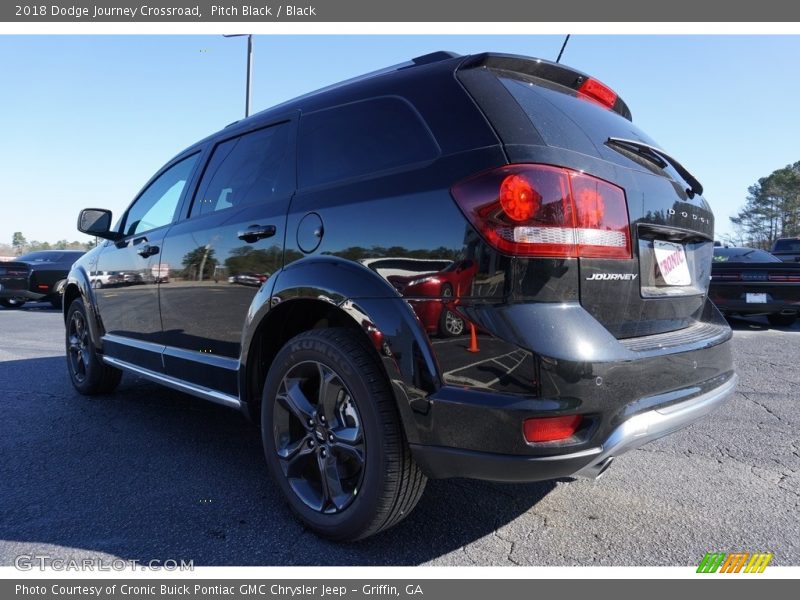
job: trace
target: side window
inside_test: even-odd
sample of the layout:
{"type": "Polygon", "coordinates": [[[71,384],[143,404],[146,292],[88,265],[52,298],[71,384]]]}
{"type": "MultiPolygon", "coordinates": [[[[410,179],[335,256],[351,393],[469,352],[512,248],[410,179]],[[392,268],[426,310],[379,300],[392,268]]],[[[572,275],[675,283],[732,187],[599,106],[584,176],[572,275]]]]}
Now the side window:
{"type": "Polygon", "coordinates": [[[131,235],[154,229],[172,223],[180,198],[200,154],[195,154],[172,166],[158,177],[139,197],[129,209],[125,218],[124,231],[125,235],[131,235]]]}
{"type": "Polygon", "coordinates": [[[382,97],[327,109],[306,115],[301,118],[299,145],[300,181],[302,188],[387,170],[436,158],[439,153],[438,147],[427,127],[411,106],[400,98],[382,97]]]}
{"type": "Polygon", "coordinates": [[[251,132],[223,142],[216,146],[201,180],[190,215],[195,216],[230,208],[268,201],[274,196],[286,191],[285,179],[288,150],[289,122],[251,132]]]}

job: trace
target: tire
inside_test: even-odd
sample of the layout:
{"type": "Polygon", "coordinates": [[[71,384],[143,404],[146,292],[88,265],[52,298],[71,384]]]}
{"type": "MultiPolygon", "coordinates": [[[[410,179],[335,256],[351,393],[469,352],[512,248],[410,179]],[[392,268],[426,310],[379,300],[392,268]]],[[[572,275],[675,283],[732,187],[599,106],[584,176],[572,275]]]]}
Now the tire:
{"type": "Polygon", "coordinates": [[[66,284],[66,279],[58,280],[53,287],[54,292],[48,299],[52,307],[59,310],[63,308],[63,295],[66,284]]]}
{"type": "MultiPolygon", "coordinates": [[[[440,336],[448,338],[462,335],[467,327],[464,320],[444,305],[441,312],[439,320],[438,328],[440,336]]],[[[442,289],[442,298],[453,298],[453,288],[447,283],[442,289]]]]}
{"type": "Polygon", "coordinates": [[[66,320],[66,331],[65,335],[67,366],[71,381],[76,390],[86,396],[111,393],[118,385],[122,375],[121,371],[102,362],[99,358],[88,330],[86,310],[81,299],[76,299],[70,304],[66,320]]]}
{"type": "Polygon", "coordinates": [[[97,289],[101,289],[103,288],[103,284],[101,280],[97,279],[91,282],[91,284],[92,288],[97,289]]]}
{"type": "Polygon", "coordinates": [[[20,308],[27,302],[23,299],[17,298],[4,298],[0,300],[0,305],[7,309],[16,309],[20,308]]]}
{"type": "Polygon", "coordinates": [[[375,353],[356,331],[340,328],[310,330],[291,339],[277,354],[265,382],[261,411],[262,439],[269,469],[293,511],[306,526],[321,536],[338,541],[362,539],[393,526],[410,513],[423,493],[427,481],[410,454],[393,395],[375,353]],[[319,402],[320,396],[328,398],[327,402],[319,402]],[[328,393],[322,393],[322,380],[328,393]]]}
{"type": "Polygon", "coordinates": [[[767,315],[767,319],[772,326],[789,327],[794,324],[797,318],[796,314],[787,315],[783,314],[776,313],[767,315]]]}

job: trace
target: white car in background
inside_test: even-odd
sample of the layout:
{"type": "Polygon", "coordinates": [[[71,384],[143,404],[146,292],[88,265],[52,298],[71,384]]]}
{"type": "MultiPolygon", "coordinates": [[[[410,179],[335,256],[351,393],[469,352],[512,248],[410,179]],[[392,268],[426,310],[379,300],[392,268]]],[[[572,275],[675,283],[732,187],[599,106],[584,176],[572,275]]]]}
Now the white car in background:
{"type": "Polygon", "coordinates": [[[121,278],[118,273],[111,271],[90,271],[90,282],[93,288],[100,288],[121,283],[121,278]]]}

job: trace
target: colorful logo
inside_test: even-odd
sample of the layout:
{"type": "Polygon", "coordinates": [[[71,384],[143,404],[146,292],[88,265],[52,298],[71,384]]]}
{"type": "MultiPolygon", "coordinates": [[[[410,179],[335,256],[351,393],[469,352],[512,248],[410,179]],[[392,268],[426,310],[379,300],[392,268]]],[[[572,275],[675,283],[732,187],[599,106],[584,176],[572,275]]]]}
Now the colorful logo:
{"type": "Polygon", "coordinates": [[[773,556],[773,553],[723,553],[706,553],[697,569],[696,573],[737,573],[741,572],[748,573],[763,573],[773,556]]]}

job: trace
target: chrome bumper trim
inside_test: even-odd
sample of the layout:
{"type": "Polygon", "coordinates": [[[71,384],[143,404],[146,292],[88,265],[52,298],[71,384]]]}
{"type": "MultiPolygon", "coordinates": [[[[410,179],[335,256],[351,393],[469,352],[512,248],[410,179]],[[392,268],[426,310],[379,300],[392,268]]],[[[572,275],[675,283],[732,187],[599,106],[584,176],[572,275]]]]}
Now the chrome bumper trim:
{"type": "Polygon", "coordinates": [[[602,445],[602,451],[587,465],[573,475],[597,479],[608,466],[613,458],[643,445],[688,425],[709,413],[722,403],[734,392],[738,379],[738,375],[734,374],[731,378],[720,386],[688,400],[662,408],[650,410],[631,417],[616,428],[602,445]]]}

